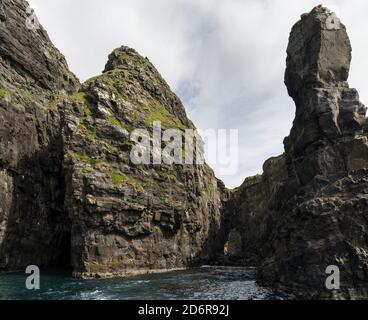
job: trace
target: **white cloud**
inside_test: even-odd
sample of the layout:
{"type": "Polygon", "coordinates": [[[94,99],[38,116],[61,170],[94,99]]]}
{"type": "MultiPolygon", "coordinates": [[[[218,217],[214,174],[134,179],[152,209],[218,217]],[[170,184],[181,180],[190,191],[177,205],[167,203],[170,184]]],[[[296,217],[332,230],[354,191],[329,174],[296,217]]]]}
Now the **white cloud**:
{"type": "MultiPolygon", "coordinates": [[[[283,152],[283,139],[289,133],[294,115],[294,106],[283,84],[287,42],[292,25],[297,21],[302,13],[310,11],[320,0],[287,1],[283,0],[154,0],[29,0],[39,18],[55,44],[66,56],[72,71],[84,80],[101,72],[109,54],[113,49],[122,45],[129,45],[150,59],[175,91],[182,99],[192,120],[199,128],[238,128],[240,133],[240,169],[236,175],[221,177],[230,188],[239,185],[245,177],[261,172],[264,161],[283,152]]],[[[368,62],[365,56],[367,45],[365,33],[368,25],[365,15],[368,10],[368,2],[361,0],[350,1],[332,0],[323,4],[337,10],[351,37],[354,55],[350,83],[360,91],[363,102],[368,93],[365,83],[365,78],[368,62]]]]}

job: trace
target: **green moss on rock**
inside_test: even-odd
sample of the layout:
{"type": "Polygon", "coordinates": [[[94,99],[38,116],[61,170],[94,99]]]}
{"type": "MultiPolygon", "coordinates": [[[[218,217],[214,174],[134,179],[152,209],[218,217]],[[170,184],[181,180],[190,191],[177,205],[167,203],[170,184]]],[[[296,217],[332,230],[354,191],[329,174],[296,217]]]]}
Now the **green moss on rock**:
{"type": "Polygon", "coordinates": [[[133,131],[135,129],[132,126],[127,124],[123,123],[116,118],[112,116],[111,116],[107,118],[107,121],[112,125],[120,127],[127,130],[129,133],[133,131]]]}
{"type": "Polygon", "coordinates": [[[96,137],[96,129],[93,127],[84,123],[80,123],[79,127],[84,138],[88,139],[86,140],[94,141],[96,137]]]}
{"type": "Polygon", "coordinates": [[[114,146],[110,144],[106,143],[105,142],[105,146],[108,151],[112,154],[116,154],[118,153],[118,149],[114,146]]]}
{"type": "Polygon", "coordinates": [[[91,111],[87,105],[86,105],[83,110],[86,117],[93,117],[93,115],[91,111]]]}
{"type": "Polygon", "coordinates": [[[77,101],[83,104],[86,104],[87,103],[86,94],[83,92],[77,92],[69,96],[69,99],[73,101],[77,101]]]}
{"type": "Polygon", "coordinates": [[[239,188],[237,187],[238,188],[228,189],[228,191],[232,194],[233,194],[237,192],[238,190],[239,192],[239,188]]]}
{"type": "Polygon", "coordinates": [[[185,127],[178,117],[177,117],[169,112],[162,104],[156,101],[155,101],[151,103],[150,103],[147,114],[146,114],[144,122],[145,121],[146,126],[150,126],[154,123],[153,122],[157,121],[161,122],[162,127],[165,128],[185,130],[185,127]]]}
{"type": "Polygon", "coordinates": [[[4,88],[2,87],[0,87],[0,98],[5,98],[9,96],[10,96],[10,92],[4,88]]]}
{"type": "Polygon", "coordinates": [[[107,175],[112,181],[114,186],[118,187],[126,185],[129,185],[133,187],[138,191],[139,191],[143,192],[144,190],[143,186],[140,182],[133,178],[122,175],[118,172],[114,171],[109,171],[107,175]]]}
{"type": "Polygon", "coordinates": [[[96,168],[100,168],[105,165],[105,162],[103,160],[94,158],[91,157],[83,154],[83,155],[76,152],[70,150],[68,153],[74,160],[88,164],[89,164],[95,167],[96,168]]]}
{"type": "Polygon", "coordinates": [[[111,124],[115,126],[122,127],[122,126],[121,122],[117,119],[111,116],[107,118],[107,121],[111,124]]]}
{"type": "Polygon", "coordinates": [[[161,178],[173,181],[174,180],[177,178],[172,174],[168,172],[161,170],[156,170],[156,172],[161,178]]]}

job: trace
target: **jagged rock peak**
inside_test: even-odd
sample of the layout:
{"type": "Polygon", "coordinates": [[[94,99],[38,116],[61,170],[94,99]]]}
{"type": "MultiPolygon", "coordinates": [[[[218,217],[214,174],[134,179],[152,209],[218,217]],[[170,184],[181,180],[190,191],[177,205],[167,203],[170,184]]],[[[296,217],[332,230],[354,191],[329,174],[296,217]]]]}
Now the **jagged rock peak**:
{"type": "Polygon", "coordinates": [[[290,95],[294,99],[296,106],[296,115],[290,136],[285,140],[286,157],[290,166],[294,166],[299,181],[303,183],[319,174],[326,175],[333,173],[360,169],[366,167],[367,144],[364,134],[364,126],[366,122],[366,108],[359,100],[359,95],[357,91],[349,87],[347,81],[351,58],[351,45],[345,28],[336,15],[319,5],[308,14],[303,15],[301,20],[295,24],[291,32],[288,49],[287,66],[285,76],[285,82],[290,95]],[[354,139],[363,134],[360,140],[354,139]]]}
{"type": "Polygon", "coordinates": [[[132,67],[139,65],[145,64],[150,61],[146,58],[144,58],[135,50],[127,46],[121,46],[113,51],[109,56],[107,64],[106,64],[104,72],[108,72],[109,71],[126,67],[132,67]]]}
{"type": "Polygon", "coordinates": [[[287,66],[285,76],[285,80],[290,96],[294,98],[302,91],[309,88],[316,87],[326,87],[343,86],[345,81],[348,79],[351,59],[351,44],[345,27],[335,13],[326,8],[321,6],[316,6],[310,13],[302,15],[301,20],[296,23],[292,29],[289,40],[289,45],[287,51],[287,66]]]}
{"type": "MultiPolygon", "coordinates": [[[[172,90],[156,68],[148,59],[141,56],[138,52],[131,48],[126,46],[122,46],[112,51],[109,57],[102,75],[98,77],[92,78],[92,80],[103,81],[116,87],[114,91],[118,91],[130,99],[136,99],[144,91],[153,99],[159,101],[169,113],[179,118],[186,128],[191,128],[195,127],[187,117],[185,109],[180,100],[172,90]]],[[[86,81],[85,86],[91,84],[91,81],[86,81]]]]}

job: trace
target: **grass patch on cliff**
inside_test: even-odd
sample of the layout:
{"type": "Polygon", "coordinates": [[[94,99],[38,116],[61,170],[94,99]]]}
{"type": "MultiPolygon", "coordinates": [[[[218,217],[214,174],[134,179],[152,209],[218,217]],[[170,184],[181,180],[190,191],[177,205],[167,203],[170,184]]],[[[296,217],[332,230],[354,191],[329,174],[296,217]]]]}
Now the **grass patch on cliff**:
{"type": "Polygon", "coordinates": [[[9,96],[10,96],[10,92],[4,88],[2,87],[0,87],[0,98],[5,98],[9,96]]]}
{"type": "Polygon", "coordinates": [[[172,174],[168,172],[161,170],[156,170],[156,172],[161,178],[173,181],[176,180],[176,177],[172,174]]]}
{"type": "Polygon", "coordinates": [[[215,193],[215,189],[213,185],[214,184],[209,183],[209,184],[205,186],[205,193],[204,191],[205,196],[212,198],[213,197],[215,193]]]}
{"type": "Polygon", "coordinates": [[[233,194],[239,191],[239,187],[236,188],[230,189],[227,190],[231,193],[232,194],[233,194]]]}
{"type": "Polygon", "coordinates": [[[117,119],[111,116],[107,118],[107,121],[111,124],[115,126],[122,127],[122,126],[121,122],[117,119]]]}
{"type": "Polygon", "coordinates": [[[130,60],[132,59],[132,55],[127,53],[123,51],[119,48],[118,48],[114,50],[113,53],[118,59],[122,61],[126,61],[130,59],[130,60]]]}
{"type": "Polygon", "coordinates": [[[107,175],[112,181],[114,186],[119,187],[124,185],[128,185],[132,186],[138,191],[139,191],[143,192],[144,190],[143,186],[140,182],[133,178],[122,175],[119,173],[115,171],[109,171],[107,175]]]}
{"type": "Polygon", "coordinates": [[[114,146],[110,144],[106,143],[105,142],[105,146],[109,153],[110,152],[112,154],[116,154],[118,153],[118,149],[114,146]]]}
{"type": "Polygon", "coordinates": [[[127,130],[129,133],[133,131],[134,130],[133,126],[126,124],[123,123],[116,118],[112,116],[111,116],[107,118],[107,121],[112,125],[120,127],[127,130]]]}
{"type": "Polygon", "coordinates": [[[162,127],[167,128],[171,128],[176,129],[185,130],[185,127],[178,117],[170,113],[161,103],[157,102],[153,102],[149,104],[148,108],[148,112],[145,117],[144,121],[147,126],[151,126],[153,122],[158,121],[162,122],[161,123],[162,127]]]}
{"type": "Polygon", "coordinates": [[[68,153],[74,160],[88,164],[89,164],[97,168],[101,168],[105,163],[104,161],[100,159],[96,159],[89,156],[80,154],[76,152],[70,150],[68,153]]]}
{"type": "Polygon", "coordinates": [[[83,124],[85,123],[80,123],[79,127],[82,133],[83,137],[87,139],[87,140],[94,141],[96,137],[96,129],[89,125],[83,124]]]}
{"type": "Polygon", "coordinates": [[[124,75],[124,77],[130,74],[129,73],[127,70],[126,70],[118,68],[115,69],[111,70],[110,70],[105,73],[105,74],[113,76],[120,76],[124,75]]]}
{"type": "Polygon", "coordinates": [[[245,179],[243,183],[249,183],[256,182],[261,180],[263,176],[262,174],[256,174],[256,175],[249,177],[245,178],[245,179]]]}
{"type": "Polygon", "coordinates": [[[116,68],[128,67],[129,69],[133,69],[135,68],[134,67],[139,66],[141,67],[145,66],[147,62],[144,58],[139,56],[136,52],[127,52],[121,49],[122,48],[118,48],[113,51],[113,53],[117,59],[113,65],[116,68]],[[129,65],[135,66],[133,67],[130,67],[129,65]]]}
{"type": "Polygon", "coordinates": [[[86,105],[83,110],[86,117],[93,117],[92,111],[91,111],[87,105],[86,105]]]}
{"type": "Polygon", "coordinates": [[[69,96],[69,98],[70,100],[80,102],[80,103],[85,104],[87,103],[86,94],[83,92],[77,92],[69,96]]]}
{"type": "Polygon", "coordinates": [[[133,142],[129,140],[126,140],[122,143],[121,147],[122,145],[123,150],[128,151],[130,151],[134,145],[134,143],[133,142]]]}

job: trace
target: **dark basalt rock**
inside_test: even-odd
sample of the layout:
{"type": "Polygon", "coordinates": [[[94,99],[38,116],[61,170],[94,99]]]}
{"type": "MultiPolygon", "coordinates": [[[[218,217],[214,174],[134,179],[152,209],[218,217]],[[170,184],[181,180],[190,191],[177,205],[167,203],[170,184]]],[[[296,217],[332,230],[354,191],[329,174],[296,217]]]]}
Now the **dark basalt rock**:
{"type": "Polygon", "coordinates": [[[320,6],[305,14],[293,28],[290,36],[285,81],[289,93],[296,103],[296,115],[290,135],[285,140],[285,154],[265,162],[263,175],[247,178],[241,187],[229,193],[207,165],[134,165],[130,160],[131,143],[130,134],[135,128],[146,129],[152,134],[152,121],[160,120],[163,128],[195,129],[182,104],[150,62],[132,49],[123,46],[113,51],[102,74],[81,84],[69,70],[64,58],[52,44],[42,26],[32,27],[32,12],[24,0],[0,0],[0,271],[24,270],[27,265],[52,266],[70,265],[78,277],[116,276],[163,271],[189,267],[203,262],[254,265],[259,269],[259,282],[302,298],[368,298],[368,122],[357,92],[349,87],[347,82],[351,58],[351,46],[344,26],[335,15],[320,6]],[[341,290],[330,291],[325,288],[326,268],[330,265],[339,266],[341,274],[341,290]]]}
{"type": "Polygon", "coordinates": [[[289,292],[300,298],[343,298],[356,299],[368,297],[368,150],[365,109],[360,101],[356,90],[348,87],[347,80],[351,57],[351,49],[345,26],[328,9],[318,6],[300,20],[292,29],[289,42],[285,82],[289,93],[296,103],[296,115],[290,135],[285,140],[285,155],[266,165],[264,176],[246,181],[232,197],[228,207],[227,219],[230,233],[238,232],[241,236],[242,251],[236,253],[239,258],[249,260],[259,267],[259,282],[289,292]],[[330,291],[325,286],[327,275],[325,271],[328,265],[339,266],[341,274],[341,289],[330,291]]]}
{"type": "Polygon", "coordinates": [[[0,172],[0,269],[11,270],[18,270],[27,265],[34,264],[41,266],[48,266],[64,264],[70,259],[64,255],[68,246],[68,235],[70,231],[70,223],[63,209],[64,193],[63,181],[60,171],[62,164],[62,143],[60,127],[60,117],[57,106],[60,95],[77,90],[79,83],[75,76],[69,71],[64,58],[52,44],[43,28],[30,28],[28,22],[30,10],[26,1],[1,0],[0,5],[0,172]]]}
{"type": "Polygon", "coordinates": [[[272,213],[275,207],[278,205],[280,189],[287,179],[287,174],[284,155],[267,160],[264,165],[264,174],[246,178],[243,184],[232,192],[230,200],[226,205],[225,216],[225,227],[226,231],[229,235],[225,247],[225,254],[229,263],[235,263],[256,266],[259,260],[259,252],[263,245],[273,225],[267,225],[267,219],[272,213]]]}
{"type": "Polygon", "coordinates": [[[217,240],[222,221],[220,211],[227,192],[207,165],[132,165],[129,155],[132,145],[129,135],[134,128],[151,129],[152,121],[160,120],[163,128],[194,129],[192,122],[187,118],[183,105],[150,62],[130,48],[121,47],[111,54],[103,74],[87,81],[82,86],[68,68],[64,58],[52,44],[44,30],[37,22],[26,2],[21,0],[2,0],[0,8],[0,239],[0,269],[7,271],[23,270],[27,265],[50,266],[71,265],[75,276],[85,277],[127,275],[185,268],[200,262],[213,260],[221,249],[217,240]]]}
{"type": "Polygon", "coordinates": [[[72,260],[75,276],[85,277],[127,275],[183,268],[205,261],[213,261],[220,248],[216,240],[220,233],[222,201],[226,195],[225,187],[215,177],[211,169],[206,165],[133,165],[129,157],[132,146],[129,135],[133,129],[147,129],[152,134],[152,121],[161,121],[163,128],[194,129],[185,112],[184,107],[150,62],[136,53],[132,48],[120,47],[111,54],[103,74],[84,82],[80,92],[66,101],[62,109],[64,141],[64,165],[66,180],[66,205],[72,221],[72,260]]]}

